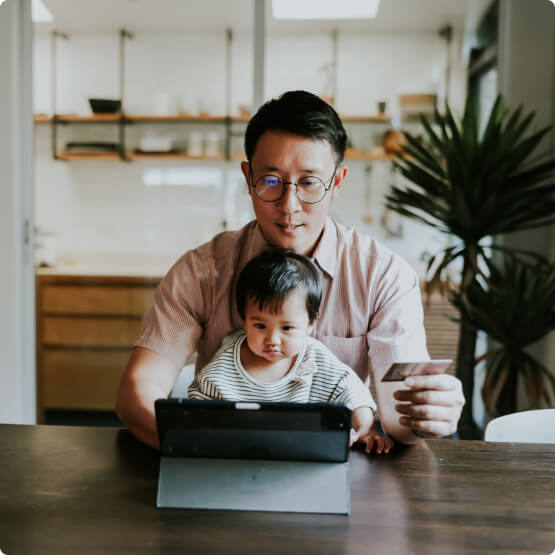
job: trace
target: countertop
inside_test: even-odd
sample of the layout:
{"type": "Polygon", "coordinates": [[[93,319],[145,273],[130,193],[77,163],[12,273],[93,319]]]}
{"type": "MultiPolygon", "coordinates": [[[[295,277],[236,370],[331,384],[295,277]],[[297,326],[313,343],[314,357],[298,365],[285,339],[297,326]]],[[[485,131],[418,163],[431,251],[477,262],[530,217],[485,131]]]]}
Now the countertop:
{"type": "Polygon", "coordinates": [[[84,276],[147,277],[162,278],[181,255],[142,255],[98,254],[94,253],[75,256],[67,256],[61,257],[56,265],[36,268],[36,275],[84,276]]]}

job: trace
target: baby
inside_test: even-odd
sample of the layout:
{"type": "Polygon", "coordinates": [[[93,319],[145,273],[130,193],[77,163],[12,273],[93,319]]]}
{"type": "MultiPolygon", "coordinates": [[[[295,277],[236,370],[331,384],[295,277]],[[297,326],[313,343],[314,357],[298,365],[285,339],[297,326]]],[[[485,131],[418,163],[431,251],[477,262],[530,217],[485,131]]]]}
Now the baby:
{"type": "Polygon", "coordinates": [[[244,321],[244,330],[227,337],[213,359],[200,373],[188,390],[189,398],[249,401],[324,402],[343,403],[354,412],[350,443],[364,442],[369,453],[375,445],[377,453],[388,452],[394,442],[378,433],[373,422],[376,405],[368,389],[353,370],[337,359],[325,345],[310,336],[321,303],[322,289],[319,273],[315,265],[306,257],[285,251],[273,251],[263,253],[249,262],[239,275],[236,288],[236,299],[238,311],[244,321]]]}

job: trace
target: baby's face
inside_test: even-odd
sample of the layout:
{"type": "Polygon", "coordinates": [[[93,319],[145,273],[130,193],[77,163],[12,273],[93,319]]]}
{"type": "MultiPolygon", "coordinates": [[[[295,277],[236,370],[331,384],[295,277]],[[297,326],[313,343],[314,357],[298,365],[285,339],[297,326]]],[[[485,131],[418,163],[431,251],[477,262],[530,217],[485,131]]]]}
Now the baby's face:
{"type": "Polygon", "coordinates": [[[254,354],[271,362],[275,362],[296,356],[302,349],[305,339],[312,329],[306,308],[306,298],[304,292],[293,291],[284,301],[279,311],[274,314],[267,310],[260,310],[259,305],[250,298],[247,299],[245,310],[245,327],[247,334],[246,340],[249,348],[254,354]]]}

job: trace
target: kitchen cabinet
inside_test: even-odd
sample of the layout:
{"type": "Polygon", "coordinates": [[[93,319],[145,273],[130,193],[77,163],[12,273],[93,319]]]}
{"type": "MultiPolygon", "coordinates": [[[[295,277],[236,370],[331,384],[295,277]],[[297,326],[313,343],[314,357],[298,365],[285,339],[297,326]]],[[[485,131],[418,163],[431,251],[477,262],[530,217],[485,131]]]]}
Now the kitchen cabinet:
{"type": "Polygon", "coordinates": [[[133,346],[140,333],[143,315],[151,304],[159,278],[55,275],[37,275],[37,413],[39,422],[44,422],[46,410],[81,410],[114,411],[116,390],[133,346]]]}

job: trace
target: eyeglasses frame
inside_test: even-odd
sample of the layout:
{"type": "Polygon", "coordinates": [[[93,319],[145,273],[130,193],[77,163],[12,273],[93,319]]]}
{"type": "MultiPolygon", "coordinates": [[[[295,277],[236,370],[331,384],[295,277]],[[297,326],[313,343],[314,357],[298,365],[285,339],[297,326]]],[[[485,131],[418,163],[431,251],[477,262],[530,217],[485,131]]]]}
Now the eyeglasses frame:
{"type": "MultiPolygon", "coordinates": [[[[276,200],[265,200],[258,196],[255,190],[255,194],[262,202],[273,203],[280,201],[284,197],[286,190],[286,185],[290,184],[295,186],[295,194],[297,199],[304,204],[317,204],[323,201],[326,196],[328,191],[332,188],[332,183],[336,176],[337,170],[340,164],[336,164],[332,175],[326,187],[326,181],[321,180],[318,176],[309,175],[305,177],[313,177],[321,181],[324,185],[325,192],[320,200],[313,202],[309,202],[305,201],[298,196],[298,183],[291,181],[284,181],[279,176],[272,174],[263,174],[259,179],[266,176],[272,176],[277,178],[282,182],[283,186],[282,194],[276,200]]],[[[254,189],[256,184],[253,178],[252,164],[249,160],[249,174],[250,182],[249,186],[254,189]]]]}

